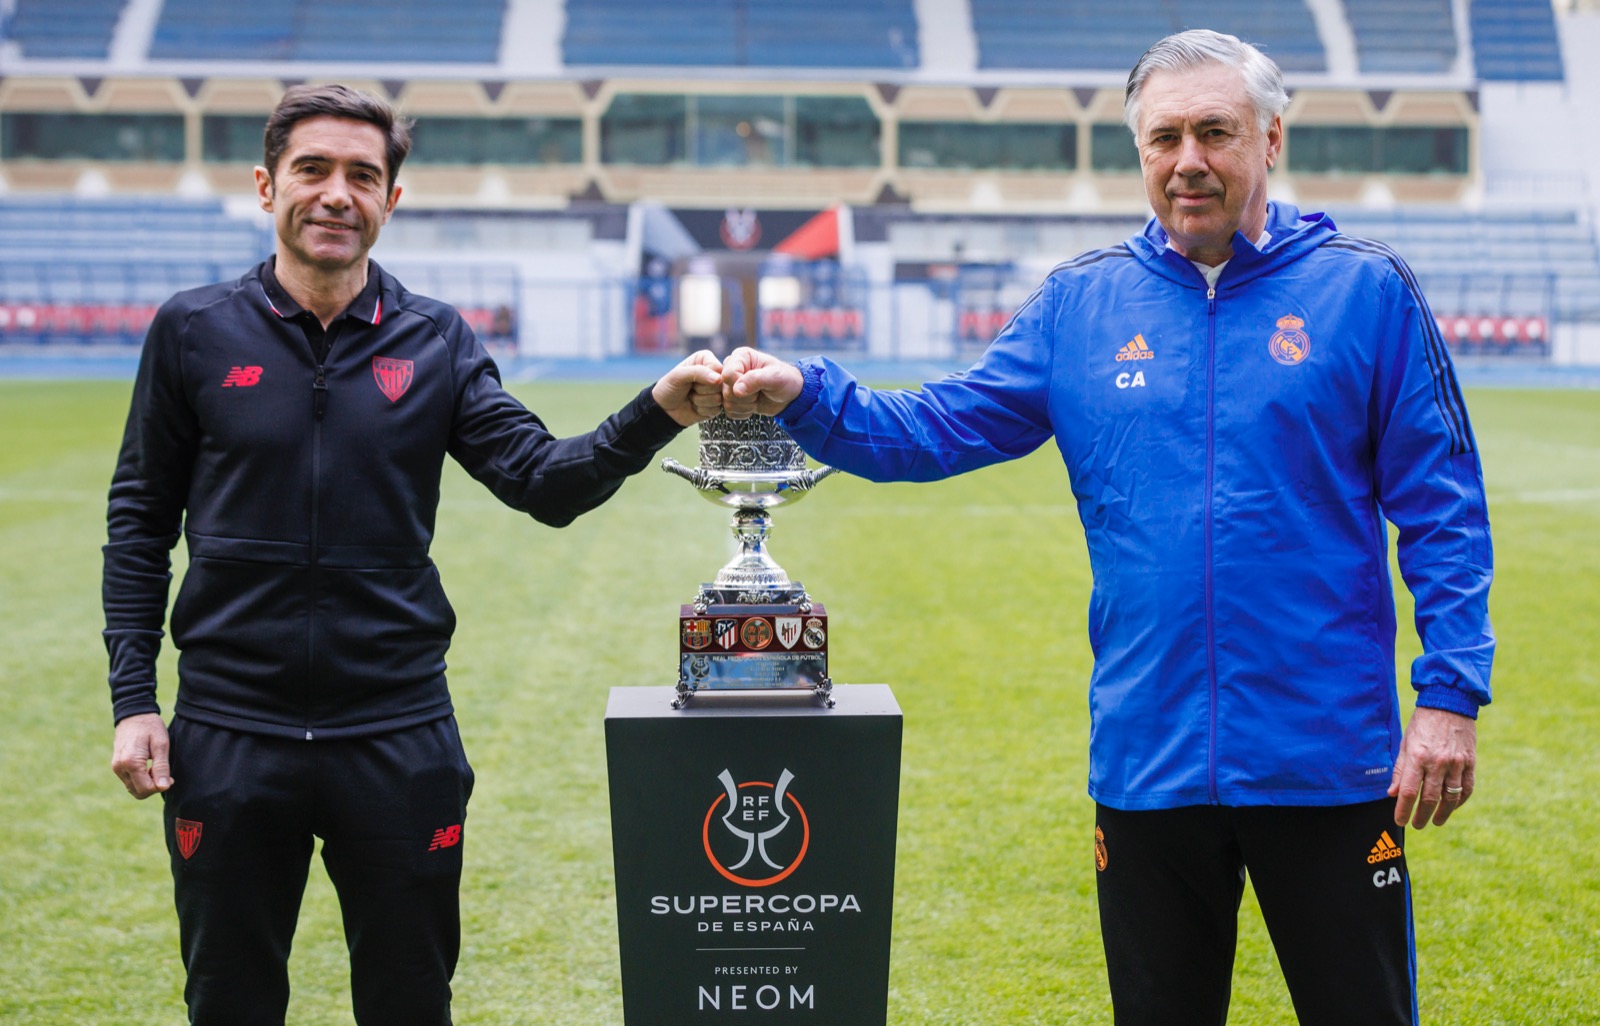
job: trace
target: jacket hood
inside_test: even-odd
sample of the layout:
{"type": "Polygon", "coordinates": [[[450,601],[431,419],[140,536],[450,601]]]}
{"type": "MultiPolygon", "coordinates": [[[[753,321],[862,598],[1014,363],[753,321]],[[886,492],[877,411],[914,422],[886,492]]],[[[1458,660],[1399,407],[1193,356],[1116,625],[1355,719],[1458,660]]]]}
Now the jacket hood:
{"type": "MultiPolygon", "coordinates": [[[[1233,253],[1219,281],[1219,286],[1233,286],[1260,276],[1306,255],[1334,237],[1338,231],[1331,217],[1321,212],[1303,214],[1293,205],[1270,200],[1265,227],[1271,238],[1262,249],[1236,231],[1233,238],[1233,253]]],[[[1128,240],[1126,246],[1151,271],[1186,287],[1203,288],[1204,281],[1192,262],[1169,246],[1169,237],[1158,220],[1152,217],[1141,234],[1128,240]]]]}

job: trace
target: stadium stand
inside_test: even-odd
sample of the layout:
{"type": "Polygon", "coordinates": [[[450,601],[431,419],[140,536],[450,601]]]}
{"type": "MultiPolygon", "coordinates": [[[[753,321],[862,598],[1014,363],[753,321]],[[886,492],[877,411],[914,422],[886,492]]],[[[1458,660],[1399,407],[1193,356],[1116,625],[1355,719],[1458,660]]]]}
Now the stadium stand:
{"type": "Polygon", "coordinates": [[[246,4],[216,3],[211,0],[166,0],[150,47],[151,60],[266,60],[354,62],[491,63],[497,61],[506,0],[453,0],[448,4],[429,0],[387,0],[378,12],[368,0],[258,0],[246,4]]]}
{"type": "Polygon", "coordinates": [[[1564,77],[1562,58],[1551,4],[1546,0],[1473,0],[1469,12],[1477,74],[1482,81],[1562,81],[1564,77]]]}
{"type": "Polygon", "coordinates": [[[1359,66],[1363,73],[1427,74],[1448,72],[1456,62],[1458,48],[1451,0],[1344,0],[1345,11],[1356,41],[1359,66]]]}
{"type": "Polygon", "coordinates": [[[125,4],[125,0],[18,0],[9,22],[7,35],[18,44],[23,55],[32,58],[107,58],[117,20],[125,4]]]}
{"type": "Polygon", "coordinates": [[[267,235],[254,223],[230,217],[217,201],[202,202],[158,197],[133,197],[99,200],[7,197],[0,201],[0,341],[47,343],[138,343],[157,307],[176,291],[241,274],[267,253],[267,235]]]}
{"type": "Polygon", "coordinates": [[[1591,226],[1574,210],[1535,210],[1468,213],[1446,208],[1411,207],[1387,211],[1349,210],[1334,213],[1334,220],[1346,233],[1380,240],[1396,249],[1416,273],[1451,342],[1467,346],[1480,343],[1479,351],[1491,351],[1493,342],[1545,343],[1549,324],[1556,322],[1592,322],[1600,318],[1600,250],[1591,226]],[[1542,321],[1540,339],[1528,338],[1528,320],[1542,321]]]}
{"type": "Polygon", "coordinates": [[[916,16],[909,0],[818,0],[802,5],[779,0],[709,0],[696,6],[692,17],[686,17],[682,9],[647,0],[567,0],[563,53],[568,65],[759,67],[910,68],[918,64],[916,16]]]}
{"type": "Polygon", "coordinates": [[[981,68],[1014,70],[1083,68],[1126,72],[1153,40],[1175,31],[1202,26],[1239,35],[1262,47],[1287,71],[1325,71],[1327,58],[1310,11],[1301,0],[1264,4],[1246,0],[1127,0],[1111,6],[1097,0],[972,0],[971,9],[981,68]]]}

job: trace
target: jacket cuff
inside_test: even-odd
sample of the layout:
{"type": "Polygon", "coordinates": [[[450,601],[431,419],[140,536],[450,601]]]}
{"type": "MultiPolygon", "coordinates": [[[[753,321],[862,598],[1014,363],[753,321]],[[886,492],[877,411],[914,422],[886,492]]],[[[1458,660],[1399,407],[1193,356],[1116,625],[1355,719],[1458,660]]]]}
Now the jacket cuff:
{"type": "Polygon", "coordinates": [[[630,447],[637,447],[642,451],[653,453],[664,447],[685,429],[663,409],[653,396],[654,383],[644,387],[630,405],[633,415],[624,430],[627,435],[630,447]]]}
{"type": "Polygon", "coordinates": [[[1471,696],[1457,688],[1446,685],[1429,685],[1418,688],[1416,703],[1418,707],[1432,708],[1459,714],[1475,720],[1478,716],[1480,706],[1471,696]]]}
{"type": "Polygon", "coordinates": [[[776,419],[782,424],[786,425],[802,421],[817,403],[822,391],[824,368],[813,359],[808,358],[798,364],[803,376],[803,385],[800,395],[778,414],[776,419]]]}

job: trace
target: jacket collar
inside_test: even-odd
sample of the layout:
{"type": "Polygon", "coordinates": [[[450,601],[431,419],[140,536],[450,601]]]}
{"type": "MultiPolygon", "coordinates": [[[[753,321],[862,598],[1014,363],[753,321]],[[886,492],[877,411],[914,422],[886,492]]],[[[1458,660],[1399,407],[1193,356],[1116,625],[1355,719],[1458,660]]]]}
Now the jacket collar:
{"type": "MultiPolygon", "coordinates": [[[[348,317],[363,323],[380,324],[384,313],[384,272],[376,262],[369,260],[367,281],[363,289],[335,320],[348,317]]],[[[275,275],[275,255],[258,266],[258,275],[264,297],[270,309],[281,319],[292,320],[308,312],[287,293],[275,275]]]]}
{"type": "MultiPolygon", "coordinates": [[[[1223,272],[1218,287],[1231,287],[1271,272],[1311,252],[1335,236],[1337,228],[1325,212],[1303,214],[1291,204],[1270,201],[1265,229],[1271,238],[1261,249],[1237,231],[1233,238],[1233,254],[1223,272]]],[[[1127,241],[1128,248],[1151,271],[1184,286],[1198,289],[1204,287],[1204,279],[1191,261],[1170,247],[1167,234],[1157,219],[1152,218],[1141,233],[1127,241]]]]}

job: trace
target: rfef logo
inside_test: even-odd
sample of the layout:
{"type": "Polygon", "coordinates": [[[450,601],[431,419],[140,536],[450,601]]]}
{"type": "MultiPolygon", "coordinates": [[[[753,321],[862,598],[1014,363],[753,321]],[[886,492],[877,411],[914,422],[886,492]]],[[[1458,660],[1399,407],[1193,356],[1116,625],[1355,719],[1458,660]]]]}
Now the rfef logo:
{"type": "Polygon", "coordinates": [[[707,810],[702,827],[702,840],[707,858],[722,877],[744,887],[763,887],[778,883],[791,875],[803,860],[809,847],[810,827],[804,809],[789,789],[795,775],[785,768],[776,783],[752,780],[738,785],[726,768],[717,776],[724,789],[707,810]]]}
{"type": "Polygon", "coordinates": [[[392,403],[396,401],[404,395],[412,383],[414,371],[414,361],[385,357],[374,357],[372,361],[373,374],[380,390],[392,403]]]}

